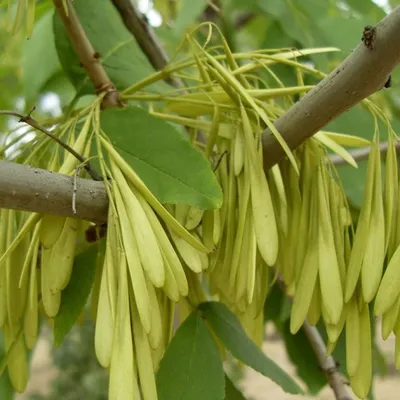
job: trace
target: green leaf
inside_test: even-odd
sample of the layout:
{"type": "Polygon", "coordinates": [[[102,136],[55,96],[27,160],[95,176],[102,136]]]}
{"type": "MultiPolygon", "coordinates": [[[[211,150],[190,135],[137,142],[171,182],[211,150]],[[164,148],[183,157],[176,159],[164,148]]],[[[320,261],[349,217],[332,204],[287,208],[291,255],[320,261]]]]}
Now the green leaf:
{"type": "Polygon", "coordinates": [[[187,28],[191,25],[196,22],[197,18],[201,15],[203,11],[206,7],[209,1],[205,0],[195,0],[197,1],[189,0],[184,0],[179,3],[181,3],[179,12],[176,19],[174,23],[174,34],[181,39],[185,32],[187,28]]]}
{"type": "Polygon", "coordinates": [[[347,3],[358,12],[362,14],[367,18],[373,21],[377,21],[385,17],[385,13],[382,8],[377,5],[374,1],[370,0],[362,0],[364,1],[356,0],[347,0],[347,3]]]}
{"type": "Polygon", "coordinates": [[[121,155],[138,174],[160,202],[174,204],[183,203],[203,209],[219,208],[222,203],[222,191],[206,158],[186,140],[176,128],[171,124],[153,116],[143,109],[138,107],[129,107],[122,109],[106,109],[101,114],[101,126],[121,155]]]}
{"type": "Polygon", "coordinates": [[[31,39],[24,42],[22,54],[22,80],[24,93],[28,101],[34,101],[36,96],[55,73],[61,69],[54,41],[54,37],[52,23],[53,12],[49,12],[36,22],[34,30],[31,39]]]}
{"type": "Polygon", "coordinates": [[[367,160],[357,161],[358,167],[359,168],[355,168],[349,165],[342,165],[337,167],[337,168],[342,185],[346,194],[350,199],[353,205],[357,207],[361,207],[364,193],[365,181],[366,174],[367,168],[367,160]]]}
{"type": "Polygon", "coordinates": [[[305,47],[313,46],[318,38],[315,34],[315,27],[313,19],[308,15],[299,2],[292,2],[290,7],[284,2],[280,0],[268,0],[270,1],[259,0],[259,8],[268,15],[271,15],[278,20],[285,34],[305,47]]]}
{"type": "Polygon", "coordinates": [[[281,312],[283,300],[283,296],[282,292],[279,287],[278,284],[274,284],[267,295],[264,305],[264,320],[265,322],[278,320],[281,312]]]}
{"type": "MultiPolygon", "coordinates": [[[[286,35],[280,22],[276,19],[268,18],[264,16],[263,20],[261,22],[264,26],[265,33],[262,36],[258,38],[261,42],[260,45],[264,48],[285,48],[296,43],[286,35]]],[[[295,75],[295,71],[290,67],[284,64],[283,64],[287,69],[291,70],[291,75],[295,75]]],[[[277,72],[278,79],[282,79],[281,74],[277,72]]],[[[259,28],[256,25],[253,29],[259,28]]],[[[254,36],[257,32],[254,30],[254,36]]],[[[275,65],[278,66],[279,64],[275,65]]]]}
{"type": "MultiPolygon", "coordinates": [[[[341,183],[347,196],[350,200],[353,207],[361,208],[364,194],[366,174],[368,164],[368,160],[357,160],[358,169],[346,164],[344,164],[337,167],[341,183]]],[[[332,130],[332,131],[353,134],[349,132],[351,125],[349,124],[347,129],[332,130]]],[[[371,124],[366,130],[369,134],[373,134],[372,121],[371,124]]],[[[382,163],[382,178],[384,181],[384,171],[385,165],[382,163]]],[[[380,127],[381,131],[385,132],[385,128],[380,127]]],[[[363,135],[358,135],[365,137],[366,133],[364,130],[363,135]]],[[[366,138],[371,139],[371,136],[366,138]]],[[[365,111],[364,114],[368,114],[365,111]]],[[[361,118],[360,123],[361,125],[361,118]]]]}
{"type": "Polygon", "coordinates": [[[280,314],[280,321],[283,323],[289,320],[290,318],[292,305],[292,301],[286,296],[284,296],[283,299],[282,306],[280,314]]]}
{"type": "Polygon", "coordinates": [[[100,250],[101,245],[103,249],[105,245],[104,239],[102,241],[89,247],[86,251],[76,256],[71,277],[67,286],[62,292],[61,303],[59,311],[54,320],[54,342],[57,347],[60,346],[67,334],[73,326],[85,307],[89,295],[95,278],[97,260],[100,250]]]}
{"type": "Polygon", "coordinates": [[[309,393],[316,396],[322,388],[327,384],[326,378],[319,365],[318,361],[308,340],[303,331],[301,330],[295,335],[290,334],[290,322],[286,321],[281,327],[278,326],[283,338],[289,358],[296,367],[297,374],[304,382],[307,386],[309,393]]]}
{"type": "MultiPolygon", "coordinates": [[[[122,90],[154,73],[154,70],[147,58],[143,53],[132,35],[125,26],[117,10],[110,0],[74,0],[73,5],[75,10],[88,38],[96,52],[100,54],[100,61],[110,79],[118,90],[122,90]]],[[[54,30],[56,47],[63,69],[80,94],[89,94],[94,93],[94,88],[87,75],[85,70],[81,65],[67,34],[66,30],[57,12],[54,16],[54,30]]],[[[148,87],[156,91],[170,90],[170,86],[161,81],[148,87]]]]}
{"type": "Polygon", "coordinates": [[[291,307],[290,300],[283,294],[279,284],[274,284],[270,290],[266,298],[264,305],[264,322],[271,321],[277,324],[285,322],[290,316],[291,307]]]}
{"type": "Polygon", "coordinates": [[[287,5],[283,2],[279,0],[271,0],[267,2],[266,2],[262,0],[258,0],[258,4],[261,10],[269,14],[270,14],[278,19],[280,19],[290,10],[287,10],[287,5]]]}
{"type": "Polygon", "coordinates": [[[235,386],[228,376],[225,373],[225,400],[246,400],[244,396],[235,386]]]}
{"type": "Polygon", "coordinates": [[[273,321],[276,327],[285,343],[287,353],[291,361],[296,368],[298,376],[302,379],[307,386],[309,392],[314,395],[318,393],[326,384],[326,379],[321,369],[308,340],[301,329],[295,336],[290,333],[290,320],[286,310],[290,310],[290,301],[284,294],[278,284],[274,284],[271,289],[266,299],[264,306],[264,317],[265,321],[273,321]]]}
{"type": "MultiPolygon", "coordinates": [[[[358,136],[370,140],[373,138],[374,130],[374,121],[372,115],[360,106],[357,106],[344,113],[327,125],[326,130],[329,131],[348,134],[358,136]]],[[[355,168],[346,164],[340,165],[337,168],[341,182],[346,194],[350,199],[354,206],[360,207],[362,203],[367,165],[367,160],[362,161],[357,161],[358,168],[355,168]]],[[[382,132],[386,132],[386,129],[382,127],[382,132]]]]}
{"type": "Polygon", "coordinates": [[[216,302],[208,302],[200,304],[199,309],[203,311],[206,317],[216,334],[224,345],[232,354],[236,358],[272,380],[282,388],[285,392],[295,394],[303,394],[302,390],[293,379],[272,360],[266,356],[246,334],[235,315],[229,311],[229,310],[224,304],[216,302]]]}
{"type": "Polygon", "coordinates": [[[362,34],[364,26],[367,25],[365,20],[358,18],[344,18],[340,15],[335,16],[329,15],[325,15],[315,19],[315,22],[324,35],[325,41],[325,45],[331,45],[340,48],[347,55],[357,44],[362,34]],[[340,25],[340,29],[336,28],[340,25]]]}
{"type": "Polygon", "coordinates": [[[222,360],[217,346],[211,334],[198,312],[194,311],[184,322],[179,328],[169,345],[160,365],[156,378],[159,400],[220,400],[224,399],[224,388],[225,384],[222,360]]]}
{"type": "MultiPolygon", "coordinates": [[[[360,105],[359,105],[351,109],[340,115],[328,124],[323,130],[330,131],[358,136],[370,140],[372,140],[374,133],[374,121],[373,116],[360,105]]],[[[379,126],[383,128],[382,132],[385,132],[385,128],[381,125],[379,126]]]]}
{"type": "Polygon", "coordinates": [[[259,11],[258,6],[258,1],[260,0],[249,0],[245,1],[241,0],[221,0],[222,8],[224,10],[227,8],[235,9],[236,11],[241,10],[252,11],[256,12],[259,11]]]}

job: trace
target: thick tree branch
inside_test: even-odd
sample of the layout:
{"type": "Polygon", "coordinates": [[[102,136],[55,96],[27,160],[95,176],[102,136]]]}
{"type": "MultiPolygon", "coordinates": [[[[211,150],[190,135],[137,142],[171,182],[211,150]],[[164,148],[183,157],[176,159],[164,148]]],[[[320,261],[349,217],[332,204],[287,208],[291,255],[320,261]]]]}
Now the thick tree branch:
{"type": "Polygon", "coordinates": [[[318,360],[320,366],[326,376],[327,380],[333,391],[337,400],[351,400],[351,398],[348,394],[343,378],[338,372],[335,360],[330,356],[326,356],[327,349],[323,340],[319,332],[316,327],[312,326],[305,320],[302,327],[305,334],[318,360]]]}
{"type": "Polygon", "coordinates": [[[99,57],[89,40],[79,20],[70,0],[53,0],[56,9],[67,31],[69,37],[81,62],[93,84],[97,94],[106,93],[102,103],[103,108],[117,107],[121,105],[119,98],[119,94],[107,74],[100,62],[99,57]],[[64,1],[67,6],[68,14],[64,8],[64,1]]]}
{"type": "MultiPolygon", "coordinates": [[[[376,34],[373,46],[367,47],[365,42],[361,42],[345,60],[342,64],[338,67],[297,103],[291,109],[275,122],[275,126],[288,144],[289,148],[294,149],[326,125],[332,120],[370,95],[383,88],[393,70],[400,61],[400,5],[376,25],[376,34]]],[[[285,155],[282,148],[268,128],[263,135],[264,170],[266,170],[280,161],[285,155]]]]}
{"type": "Polygon", "coordinates": [[[51,172],[41,169],[6,161],[0,161],[0,208],[6,208],[34,212],[74,217],[95,222],[105,222],[107,218],[108,202],[104,182],[77,178],[76,207],[76,215],[73,211],[72,202],[74,183],[74,177],[51,172]]]}
{"type": "MultiPolygon", "coordinates": [[[[126,27],[132,34],[152,65],[157,70],[163,70],[167,64],[169,60],[168,56],[159,42],[152,29],[137,9],[131,0],[112,0],[120,15],[126,27]]],[[[180,80],[172,77],[167,77],[164,79],[176,88],[184,87],[180,80]]]]}

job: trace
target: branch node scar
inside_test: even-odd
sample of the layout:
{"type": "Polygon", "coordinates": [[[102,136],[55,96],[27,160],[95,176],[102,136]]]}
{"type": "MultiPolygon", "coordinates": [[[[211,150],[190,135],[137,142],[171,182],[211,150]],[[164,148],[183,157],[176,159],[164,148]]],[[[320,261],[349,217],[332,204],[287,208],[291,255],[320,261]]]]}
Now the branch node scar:
{"type": "Polygon", "coordinates": [[[364,45],[369,49],[373,51],[376,38],[376,27],[373,27],[369,25],[364,27],[363,35],[361,39],[364,43],[364,45]]]}
{"type": "Polygon", "coordinates": [[[99,94],[103,92],[112,92],[116,91],[116,89],[114,85],[110,82],[106,83],[105,83],[100,86],[96,88],[96,93],[99,94]]]}

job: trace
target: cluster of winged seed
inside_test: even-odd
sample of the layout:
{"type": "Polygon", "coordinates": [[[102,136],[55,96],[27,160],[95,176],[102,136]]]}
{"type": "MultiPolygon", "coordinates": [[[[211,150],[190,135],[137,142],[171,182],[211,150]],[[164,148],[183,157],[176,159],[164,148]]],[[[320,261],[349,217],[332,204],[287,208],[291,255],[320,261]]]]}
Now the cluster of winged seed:
{"type": "MultiPolygon", "coordinates": [[[[4,332],[6,355],[6,364],[12,385],[17,391],[22,392],[26,387],[28,376],[27,348],[32,349],[37,341],[39,322],[39,313],[41,309],[48,318],[54,318],[59,311],[62,291],[68,284],[71,276],[78,237],[87,224],[73,218],[48,215],[32,214],[12,210],[0,209],[0,326],[4,332]]],[[[69,175],[73,174],[78,162],[72,154],[66,153],[60,166],[58,151],[53,151],[47,169],[69,175]]],[[[63,132],[69,131],[71,145],[77,153],[87,155],[89,150],[88,141],[90,119],[87,120],[76,141],[72,124],[68,123],[63,132]]],[[[43,156],[34,150],[24,162],[34,161],[34,154],[43,156]]],[[[40,148],[49,144],[49,140],[44,140],[37,146],[40,148]]]]}
{"type": "MultiPolygon", "coordinates": [[[[164,111],[181,114],[181,124],[205,131],[207,136],[206,155],[216,162],[215,172],[225,195],[222,210],[204,213],[196,228],[207,247],[215,249],[209,256],[209,266],[204,274],[209,294],[228,305],[239,317],[247,332],[257,344],[261,344],[263,328],[263,304],[269,287],[279,279],[289,296],[293,297],[290,327],[294,335],[306,320],[314,326],[322,319],[328,335],[328,354],[332,353],[342,332],[346,332],[347,370],[353,390],[362,399],[370,392],[372,373],[371,313],[383,317],[382,335],[385,339],[392,331],[396,336],[396,366],[400,369],[400,284],[398,262],[400,255],[400,211],[398,207],[398,171],[395,145],[397,138],[388,121],[368,99],[363,102],[374,118],[376,128],[378,119],[388,127],[388,146],[384,186],[382,176],[378,129],[372,142],[342,134],[319,132],[293,152],[289,150],[271,122],[279,117],[279,105],[270,99],[281,94],[268,89],[256,90],[243,72],[251,72],[261,64],[267,69],[273,61],[263,58],[240,67],[224,41],[225,59],[220,63],[196,43],[194,39],[188,39],[196,54],[201,89],[168,101],[164,111]],[[357,167],[356,162],[343,146],[362,146],[371,145],[363,202],[358,220],[354,221],[336,170],[329,160],[327,149],[337,153],[350,164],[357,167]],[[261,135],[267,127],[286,151],[287,158],[264,174],[261,135]],[[200,123],[198,118],[205,118],[209,123],[200,123]],[[258,101],[263,95],[265,102],[258,101]]],[[[163,118],[179,122],[179,118],[159,113],[163,118]]]]}
{"type": "Polygon", "coordinates": [[[198,239],[193,236],[158,202],[140,179],[105,139],[102,143],[107,150],[110,158],[110,174],[112,178],[106,251],[101,280],[98,304],[95,337],[95,350],[101,365],[110,369],[109,399],[137,398],[156,399],[155,371],[172,336],[175,311],[175,306],[181,298],[188,295],[188,272],[184,269],[182,260],[187,262],[195,272],[200,273],[208,265],[202,263],[203,258],[207,262],[206,249],[198,239]]]}
{"type": "MultiPolygon", "coordinates": [[[[190,234],[166,208],[159,203],[142,181],[101,133],[95,120],[99,110],[93,105],[93,111],[88,114],[79,133],[75,138],[75,123],[59,128],[59,133],[69,131],[65,138],[74,151],[87,157],[92,147],[93,134],[103,150],[107,151],[108,163],[102,158],[100,163],[110,200],[105,254],[97,268],[100,277],[94,289],[96,327],[95,334],[95,351],[101,365],[110,370],[109,399],[132,398],[157,399],[155,372],[168,344],[172,337],[176,304],[181,303],[180,319],[184,319],[190,311],[189,298],[195,304],[205,300],[198,274],[208,267],[207,249],[196,233],[190,234]],[[193,287],[192,294],[188,297],[189,281],[193,287]],[[196,287],[200,297],[194,299],[196,287]]],[[[32,349],[37,341],[40,310],[51,320],[58,315],[62,299],[62,292],[70,281],[78,245],[89,223],[74,218],[25,213],[1,209],[0,214],[0,326],[4,334],[7,355],[1,373],[7,365],[12,384],[19,393],[25,390],[28,377],[27,348],[32,349]]],[[[50,146],[50,161],[46,168],[70,175],[75,174],[78,161],[68,152],[63,153],[63,163],[59,162],[59,152],[50,146]]]]}
{"type": "MultiPolygon", "coordinates": [[[[327,160],[327,152],[321,141],[312,138],[294,152],[299,174],[288,159],[275,166],[264,177],[260,153],[246,146],[245,131],[249,125],[242,109],[242,126],[238,127],[230,143],[220,143],[222,152],[227,151],[216,172],[225,195],[223,207],[220,211],[217,248],[210,256],[210,266],[206,273],[210,292],[228,305],[240,318],[247,332],[258,345],[262,342],[263,304],[269,287],[280,277],[283,281],[288,295],[293,296],[290,325],[292,335],[298,331],[306,319],[312,326],[322,320],[328,336],[328,354],[332,353],[343,330],[346,334],[347,370],[353,390],[361,398],[366,398],[370,390],[372,377],[371,306],[374,302],[375,315],[383,317],[382,335],[385,340],[392,331],[396,336],[396,365],[400,369],[400,296],[399,269],[400,251],[397,166],[394,133],[389,130],[389,146],[386,162],[386,177],[384,191],[382,185],[380,152],[377,135],[371,145],[363,203],[357,225],[353,225],[349,206],[335,169],[327,160]],[[389,262],[384,273],[385,257],[389,262]]],[[[347,141],[344,137],[337,137],[338,142],[347,141]]],[[[257,127],[252,125],[252,132],[257,132],[257,127]]]]}
{"type": "MultiPolygon", "coordinates": [[[[348,203],[336,171],[327,157],[327,147],[353,165],[357,164],[343,146],[365,145],[366,140],[321,131],[292,153],[271,123],[283,112],[273,98],[301,93],[312,88],[253,89],[246,77],[254,68],[267,67],[278,59],[261,53],[251,55],[249,64],[239,68],[233,56],[225,45],[227,68],[193,41],[194,60],[202,82],[200,91],[165,100],[163,113],[152,111],[154,115],[203,131],[207,140],[199,148],[212,163],[224,195],[222,209],[204,211],[184,205],[163,206],[100,131],[98,102],[86,110],[84,123],[78,137],[74,137],[78,119],[58,128],[58,134],[78,153],[88,158],[95,138],[100,166],[110,200],[105,254],[98,267],[98,279],[95,283],[95,351],[100,364],[110,371],[109,400],[142,398],[146,400],[157,400],[155,373],[172,337],[175,324],[184,320],[200,303],[210,299],[222,301],[238,316],[248,335],[261,346],[264,330],[263,306],[270,287],[278,281],[293,299],[290,326],[294,335],[306,320],[314,326],[322,319],[328,335],[328,353],[332,352],[342,332],[346,332],[347,368],[352,388],[359,397],[365,398],[370,390],[372,374],[371,311],[382,318],[382,335],[385,339],[392,331],[396,336],[396,366],[400,369],[400,220],[397,162],[395,146],[396,136],[389,126],[389,142],[383,186],[378,133],[371,144],[363,203],[357,223],[353,222],[348,203]],[[286,151],[287,158],[264,174],[261,134],[267,126],[286,151]]],[[[28,371],[26,348],[32,349],[37,339],[39,310],[51,319],[58,315],[64,289],[70,280],[78,243],[88,223],[67,218],[0,210],[0,325],[5,337],[6,363],[11,381],[16,390],[23,391],[27,383],[28,371]]],[[[22,161],[42,167],[43,153],[51,154],[45,168],[71,175],[75,173],[78,162],[70,153],[59,154],[46,140],[37,141],[37,147],[22,161]]],[[[294,52],[280,54],[282,60],[293,57],[294,52]]],[[[305,68],[302,64],[291,62],[299,69],[305,68]]]]}
{"type": "MultiPolygon", "coordinates": [[[[397,289],[394,276],[398,262],[399,252],[398,224],[400,216],[398,212],[398,181],[395,142],[393,132],[389,131],[389,146],[386,162],[386,175],[384,191],[382,185],[380,150],[377,135],[371,145],[363,203],[356,227],[353,227],[349,207],[333,166],[326,163],[324,150],[313,140],[308,141],[298,152],[300,171],[299,177],[289,172],[289,176],[284,177],[288,199],[295,197],[286,218],[289,222],[287,230],[288,234],[281,244],[290,251],[278,257],[277,266],[294,298],[291,314],[291,333],[297,333],[306,318],[313,326],[322,318],[328,337],[328,353],[332,352],[344,328],[346,333],[346,365],[352,388],[360,398],[365,398],[370,391],[372,375],[371,334],[370,313],[374,302],[375,315],[384,317],[382,335],[385,340],[392,331],[398,337],[399,332],[396,326],[400,321],[399,304],[400,285],[397,289]],[[384,273],[385,257],[389,261],[384,273]],[[298,240],[301,234],[304,240],[298,240]]],[[[400,367],[399,348],[397,344],[396,349],[396,366],[400,367]]]]}

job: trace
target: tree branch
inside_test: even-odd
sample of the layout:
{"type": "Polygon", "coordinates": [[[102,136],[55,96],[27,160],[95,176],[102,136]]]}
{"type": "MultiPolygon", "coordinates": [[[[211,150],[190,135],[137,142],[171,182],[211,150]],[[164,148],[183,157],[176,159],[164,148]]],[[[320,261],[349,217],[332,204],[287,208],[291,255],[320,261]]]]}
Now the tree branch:
{"type": "MultiPolygon", "coordinates": [[[[349,152],[351,154],[355,161],[367,160],[369,156],[371,149],[370,145],[362,148],[353,150],[349,152]]],[[[348,164],[340,155],[336,154],[330,154],[329,157],[330,161],[337,166],[348,164]]],[[[381,154],[387,154],[389,142],[384,142],[379,144],[381,154]]],[[[400,150],[400,143],[396,141],[395,145],[397,152],[400,150]]]]}
{"type": "MultiPolygon", "coordinates": [[[[327,356],[327,349],[319,331],[315,326],[310,325],[306,319],[301,326],[309,342],[321,368],[325,375],[328,383],[331,387],[335,395],[336,400],[352,400],[348,394],[343,379],[338,371],[336,362],[332,356],[327,356]]],[[[277,281],[280,288],[284,295],[288,297],[290,301],[293,301],[293,297],[287,293],[287,288],[283,279],[280,275],[277,281]]]]}
{"type": "MultiPolygon", "coordinates": [[[[152,65],[157,70],[163,70],[169,61],[168,55],[166,53],[159,42],[152,29],[145,20],[131,0],[112,0],[120,15],[126,27],[132,34],[152,65]]],[[[173,86],[177,88],[183,87],[182,81],[169,76],[164,79],[173,86]]]]}
{"type": "Polygon", "coordinates": [[[103,222],[107,221],[108,199],[105,188],[104,182],[85,179],[76,178],[76,215],[73,211],[72,204],[75,177],[60,174],[41,169],[6,161],[0,161],[0,208],[4,208],[49,214],[67,216],[95,222],[103,222]]]}
{"type": "Polygon", "coordinates": [[[69,37],[81,62],[93,84],[97,94],[105,92],[106,94],[102,102],[102,108],[108,108],[121,106],[119,95],[114,85],[109,78],[106,72],[100,62],[98,55],[90,42],[80,22],[70,0],[53,0],[56,9],[67,31],[69,37]],[[65,3],[68,9],[68,13],[67,14],[63,3],[65,3]]]}
{"type": "MultiPolygon", "coordinates": [[[[383,88],[393,70],[400,61],[400,5],[376,25],[376,34],[372,46],[367,46],[365,41],[359,44],[340,66],[331,73],[280,118],[274,124],[291,149],[295,149],[307,139],[317,132],[332,120],[370,95],[383,88]]],[[[264,170],[267,170],[281,160],[286,154],[268,128],[263,133],[264,170]]]]}
{"type": "Polygon", "coordinates": [[[333,391],[337,400],[351,400],[351,397],[349,396],[343,380],[337,369],[336,361],[330,356],[326,356],[327,349],[323,340],[319,332],[316,327],[312,326],[305,320],[302,327],[305,334],[318,360],[320,366],[326,376],[327,380],[333,391]]]}

